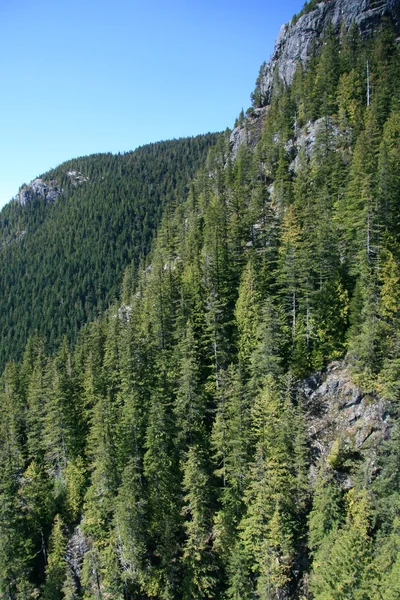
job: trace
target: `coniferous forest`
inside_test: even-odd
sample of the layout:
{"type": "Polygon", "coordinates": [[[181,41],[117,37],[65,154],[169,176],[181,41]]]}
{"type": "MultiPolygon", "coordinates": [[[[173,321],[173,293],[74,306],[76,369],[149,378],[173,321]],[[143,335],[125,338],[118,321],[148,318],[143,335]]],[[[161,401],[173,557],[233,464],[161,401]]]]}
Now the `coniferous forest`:
{"type": "MultiPolygon", "coordinates": [[[[130,238],[107,268],[108,276],[123,269],[121,255],[129,259],[116,301],[82,325],[81,304],[69,305],[72,322],[79,322],[59,340],[66,316],[29,337],[21,360],[7,363],[0,381],[0,597],[7,599],[220,600],[290,599],[341,600],[394,600],[400,598],[400,169],[400,54],[391,23],[384,23],[371,36],[361,38],[355,26],[339,35],[328,28],[306,64],[299,64],[290,87],[277,78],[257,146],[243,143],[233,158],[228,132],[215,138],[205,160],[191,160],[197,171],[193,177],[181,154],[158,194],[147,225],[138,220],[145,208],[141,200],[126,218],[130,238]],[[342,406],[362,407],[353,422],[381,407],[382,436],[375,421],[360,441],[346,425],[336,434],[314,426],[330,411],[322,395],[311,395],[312,382],[335,369],[341,369],[363,397],[342,406]]],[[[121,169],[114,197],[129,198],[131,182],[128,162],[107,155],[73,162],[78,171],[99,174],[121,169]]],[[[108,209],[108,196],[99,180],[88,192],[81,186],[72,198],[74,219],[85,200],[89,219],[108,209]],[[103,198],[97,213],[89,213],[92,200],[103,198]]],[[[244,130],[263,99],[256,86],[253,108],[238,119],[244,130]]],[[[49,212],[68,210],[61,195],[49,212]]],[[[66,262],[74,264],[77,250],[64,248],[66,262]]],[[[100,302],[106,305],[116,288],[109,285],[100,302]]],[[[80,263],[87,265],[94,241],[80,263]]],[[[15,222],[21,208],[10,206],[15,222]]],[[[50,176],[59,180],[66,166],[50,176]]],[[[118,212],[114,226],[119,227],[123,218],[118,212]]],[[[190,153],[188,141],[179,152],[190,153]]],[[[99,301],[93,287],[93,307],[99,301]]],[[[4,347],[3,357],[14,356],[4,347]]]]}
{"type": "Polygon", "coordinates": [[[8,359],[21,359],[28,337],[37,330],[45,340],[47,349],[54,351],[65,336],[71,344],[82,325],[98,316],[118,297],[124,271],[131,263],[136,269],[142,264],[149,250],[164,210],[168,210],[180,198],[185,199],[190,181],[206,157],[208,149],[216,143],[218,133],[147,145],[122,155],[100,154],[68,161],[41,177],[51,188],[64,192],[54,201],[49,201],[36,194],[24,205],[16,201],[10,203],[0,212],[0,251],[3,255],[0,283],[0,369],[8,359]]]}

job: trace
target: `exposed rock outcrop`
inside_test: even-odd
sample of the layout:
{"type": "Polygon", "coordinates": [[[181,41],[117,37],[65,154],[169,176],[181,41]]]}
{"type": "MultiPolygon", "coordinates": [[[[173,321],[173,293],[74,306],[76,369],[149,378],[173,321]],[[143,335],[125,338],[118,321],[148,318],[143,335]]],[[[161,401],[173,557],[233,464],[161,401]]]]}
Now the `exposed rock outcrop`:
{"type": "Polygon", "coordinates": [[[287,86],[291,83],[299,60],[306,62],[312,49],[313,41],[318,40],[331,23],[338,33],[343,25],[347,30],[354,22],[362,34],[366,34],[375,29],[383,17],[390,17],[400,33],[400,0],[328,0],[317,4],[314,9],[300,17],[297,21],[283,25],[276,41],[273,55],[269,62],[265,64],[260,75],[260,94],[263,106],[269,104],[271,97],[275,70],[277,69],[279,76],[287,86]]]}
{"type": "Polygon", "coordinates": [[[376,450],[383,440],[389,438],[392,426],[389,417],[389,404],[383,397],[379,397],[374,393],[365,393],[352,381],[348,364],[344,361],[331,363],[325,372],[317,373],[303,382],[298,389],[306,411],[309,437],[312,450],[315,459],[321,456],[334,468],[340,471],[344,467],[348,458],[358,455],[368,459],[373,473],[376,450]]]}
{"type": "Polygon", "coordinates": [[[291,83],[299,61],[306,63],[310,55],[313,46],[313,42],[317,42],[331,23],[338,33],[343,26],[348,29],[355,23],[362,35],[367,35],[376,28],[381,20],[386,17],[391,19],[400,36],[400,0],[327,0],[319,3],[311,10],[281,27],[271,59],[262,66],[257,85],[257,94],[259,106],[237,127],[232,132],[230,140],[233,160],[235,159],[240,146],[244,141],[255,147],[260,138],[265,111],[271,100],[276,73],[287,86],[291,83]]]}
{"type": "MultiPolygon", "coordinates": [[[[33,199],[36,198],[42,198],[47,202],[54,202],[56,199],[63,191],[59,186],[56,180],[51,180],[48,184],[41,178],[37,178],[28,184],[21,187],[15,198],[15,200],[23,206],[33,199]]],[[[89,181],[89,177],[85,176],[80,171],[72,170],[65,173],[70,180],[72,185],[76,186],[85,183],[89,181]]]]}
{"type": "Polygon", "coordinates": [[[67,175],[75,186],[86,182],[89,181],[89,177],[85,176],[80,172],[76,170],[71,170],[73,171],[67,171],[67,175]]]}
{"type": "Polygon", "coordinates": [[[245,142],[254,148],[259,140],[261,136],[264,119],[268,107],[262,107],[260,108],[256,108],[251,110],[248,116],[244,119],[244,123],[239,125],[233,129],[230,138],[231,151],[233,160],[235,160],[240,145],[245,142]]]}
{"type": "Polygon", "coordinates": [[[88,550],[88,543],[79,525],[74,531],[68,542],[65,557],[74,580],[79,584],[80,580],[84,557],[85,554],[88,550]]]}
{"type": "Polygon", "coordinates": [[[48,202],[54,202],[55,200],[60,194],[62,190],[58,187],[57,182],[53,180],[48,184],[44,182],[41,178],[37,178],[26,185],[22,186],[15,198],[17,202],[24,206],[30,201],[35,198],[41,197],[48,202]]]}
{"type": "Polygon", "coordinates": [[[350,127],[340,129],[335,121],[330,117],[322,117],[313,122],[309,121],[303,127],[296,130],[294,138],[289,140],[285,149],[295,155],[290,165],[290,170],[296,173],[300,166],[300,153],[303,149],[309,161],[312,159],[316,147],[317,137],[328,130],[330,134],[332,146],[337,151],[346,147],[345,140],[351,137],[352,131],[350,127]]]}

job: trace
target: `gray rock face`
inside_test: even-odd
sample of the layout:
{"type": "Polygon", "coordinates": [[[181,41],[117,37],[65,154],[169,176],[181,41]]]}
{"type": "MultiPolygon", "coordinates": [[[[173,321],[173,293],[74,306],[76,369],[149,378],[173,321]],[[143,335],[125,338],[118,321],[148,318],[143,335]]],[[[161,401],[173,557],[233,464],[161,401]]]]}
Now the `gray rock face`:
{"type": "Polygon", "coordinates": [[[40,197],[49,202],[54,202],[62,190],[60,190],[55,181],[51,181],[50,184],[46,184],[41,178],[37,178],[27,185],[23,186],[18,193],[15,198],[21,205],[25,205],[34,198],[40,197]]]}
{"type": "Polygon", "coordinates": [[[329,462],[334,461],[345,460],[347,455],[359,453],[369,462],[371,471],[373,473],[376,450],[383,440],[390,436],[392,426],[388,418],[388,404],[385,399],[374,394],[365,393],[351,381],[348,364],[344,361],[331,363],[326,372],[317,374],[302,382],[299,392],[306,409],[309,439],[315,458],[322,457],[329,462]]]}
{"type": "MultiPolygon", "coordinates": [[[[45,183],[41,178],[37,178],[26,185],[22,186],[15,198],[15,200],[23,206],[33,199],[41,197],[48,202],[54,202],[58,196],[64,191],[60,188],[55,180],[50,181],[50,183],[45,183]]],[[[66,174],[74,186],[83,184],[89,181],[89,177],[85,176],[80,172],[75,170],[67,171],[66,174]]]]}
{"type": "Polygon", "coordinates": [[[89,177],[85,176],[80,172],[76,170],[71,170],[73,171],[67,171],[67,175],[75,186],[86,182],[89,181],[89,177]]]}
{"type": "Polygon", "coordinates": [[[326,0],[325,2],[321,2],[310,12],[300,17],[296,23],[283,25],[279,33],[271,60],[265,65],[261,74],[260,89],[263,105],[270,104],[275,69],[277,69],[280,77],[287,86],[291,83],[299,60],[306,62],[310,54],[313,40],[317,40],[331,22],[338,32],[343,24],[348,29],[354,22],[362,34],[367,34],[379,24],[383,17],[390,17],[400,33],[400,0],[326,0]]]}
{"type": "Polygon", "coordinates": [[[66,553],[66,560],[75,581],[79,582],[80,579],[82,566],[85,553],[88,551],[88,546],[87,541],[79,525],[74,531],[68,542],[66,553]]]}
{"type": "MultiPolygon", "coordinates": [[[[292,81],[299,61],[306,63],[310,55],[314,40],[318,41],[328,25],[332,24],[337,32],[344,26],[348,29],[355,23],[362,34],[366,35],[376,28],[384,17],[391,18],[400,36],[400,0],[327,0],[321,2],[310,12],[301,16],[296,22],[284,24],[281,28],[274,49],[272,57],[263,67],[260,74],[259,91],[262,107],[265,109],[270,103],[272,95],[274,78],[276,70],[285,85],[289,85],[292,81]]],[[[262,108],[258,108],[239,126],[233,130],[230,140],[233,161],[235,159],[240,145],[245,142],[255,146],[260,137],[265,112],[260,112],[262,108]]]]}
{"type": "Polygon", "coordinates": [[[235,161],[238,150],[242,143],[246,143],[253,147],[255,147],[261,135],[264,117],[268,107],[264,107],[262,108],[255,108],[248,116],[245,120],[244,126],[240,125],[234,128],[230,137],[230,144],[232,155],[232,159],[235,161]]]}
{"type": "Polygon", "coordinates": [[[308,121],[305,126],[296,130],[295,137],[286,144],[286,151],[294,153],[295,157],[290,166],[290,170],[295,173],[299,170],[300,164],[300,152],[304,150],[308,160],[312,159],[314,152],[318,135],[323,131],[327,129],[331,132],[333,141],[332,147],[338,152],[340,149],[340,145],[345,146],[344,142],[351,134],[351,128],[344,128],[340,129],[333,119],[329,117],[328,118],[322,117],[313,122],[308,121]]]}

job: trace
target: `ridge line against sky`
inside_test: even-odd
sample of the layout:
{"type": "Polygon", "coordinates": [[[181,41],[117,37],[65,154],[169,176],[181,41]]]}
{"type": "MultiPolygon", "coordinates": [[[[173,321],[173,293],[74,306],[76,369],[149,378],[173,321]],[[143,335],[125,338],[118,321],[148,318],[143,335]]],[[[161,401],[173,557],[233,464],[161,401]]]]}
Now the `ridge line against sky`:
{"type": "Polygon", "coordinates": [[[2,85],[0,100],[0,208],[16,194],[20,186],[68,159],[99,152],[125,152],[147,143],[217,131],[232,127],[241,109],[250,106],[250,97],[261,63],[270,57],[280,26],[302,9],[302,0],[290,0],[286,2],[250,0],[245,1],[211,0],[186,2],[178,0],[168,2],[156,0],[145,3],[126,0],[117,0],[112,4],[103,0],[87,0],[82,4],[76,0],[53,2],[49,0],[0,0],[0,73],[2,85]]]}

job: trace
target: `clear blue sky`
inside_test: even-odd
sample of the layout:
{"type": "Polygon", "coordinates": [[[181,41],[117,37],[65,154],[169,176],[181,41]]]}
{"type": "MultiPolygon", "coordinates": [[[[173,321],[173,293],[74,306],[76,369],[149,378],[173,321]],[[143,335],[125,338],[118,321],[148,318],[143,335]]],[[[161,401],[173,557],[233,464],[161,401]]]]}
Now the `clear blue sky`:
{"type": "Polygon", "coordinates": [[[279,27],[301,9],[304,0],[149,0],[142,2],[134,0],[0,0],[0,207],[18,192],[18,186],[70,158],[98,152],[124,152],[150,142],[222,130],[232,126],[242,107],[247,109],[260,64],[270,57],[279,27]]]}

